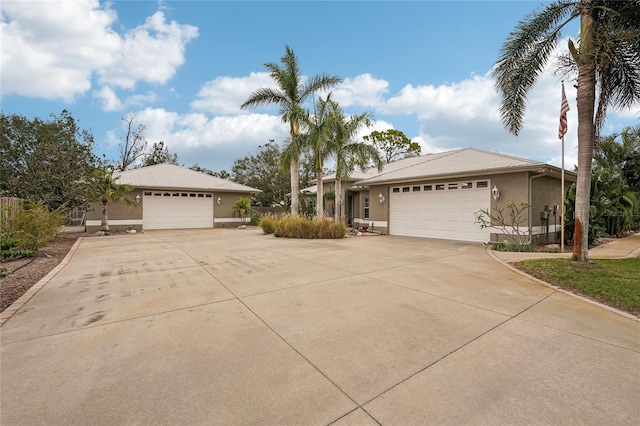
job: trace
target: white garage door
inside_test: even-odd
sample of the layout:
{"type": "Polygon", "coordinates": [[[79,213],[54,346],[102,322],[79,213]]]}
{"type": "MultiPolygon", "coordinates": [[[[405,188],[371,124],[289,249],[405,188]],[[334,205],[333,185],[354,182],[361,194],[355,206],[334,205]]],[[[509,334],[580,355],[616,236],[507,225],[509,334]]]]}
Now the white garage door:
{"type": "Polygon", "coordinates": [[[143,201],[143,229],[147,230],[158,229],[211,228],[213,225],[214,204],[212,194],[208,193],[186,192],[161,192],[155,191],[151,192],[145,191],[143,201]]]}
{"type": "Polygon", "coordinates": [[[390,199],[390,235],[410,236],[467,241],[486,242],[490,240],[490,230],[482,229],[475,222],[475,212],[481,209],[490,209],[490,189],[488,180],[481,181],[447,182],[439,183],[392,187],[390,199]]]}

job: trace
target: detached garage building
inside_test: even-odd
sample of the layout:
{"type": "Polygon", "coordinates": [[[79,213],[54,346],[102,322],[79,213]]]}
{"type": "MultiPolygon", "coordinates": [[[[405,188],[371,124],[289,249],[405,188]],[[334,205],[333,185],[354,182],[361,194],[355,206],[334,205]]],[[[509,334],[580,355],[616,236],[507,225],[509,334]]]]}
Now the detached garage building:
{"type": "MultiPolygon", "coordinates": [[[[388,164],[382,173],[367,171],[370,176],[353,183],[346,195],[349,202],[347,214],[352,216],[354,226],[365,226],[393,235],[447,239],[477,242],[502,241],[508,237],[495,227],[482,229],[476,222],[475,212],[482,209],[488,210],[503,209],[508,216],[508,204],[528,203],[532,206],[525,214],[525,220],[522,226],[533,240],[555,239],[555,234],[560,231],[561,179],[561,169],[544,163],[493,152],[468,148],[404,159],[388,164]]],[[[565,170],[565,192],[576,180],[576,174],[565,170]]]]}
{"type": "MultiPolygon", "coordinates": [[[[116,182],[134,187],[126,196],[132,200],[136,200],[136,206],[130,206],[124,203],[107,205],[110,230],[124,230],[129,229],[144,230],[167,229],[208,228],[217,227],[234,226],[240,223],[240,219],[234,216],[232,209],[238,198],[261,192],[260,190],[171,164],[161,164],[126,171],[114,174],[120,178],[116,182]]],[[[86,225],[88,233],[98,231],[101,225],[102,203],[95,201],[88,210],[86,225]]]]}

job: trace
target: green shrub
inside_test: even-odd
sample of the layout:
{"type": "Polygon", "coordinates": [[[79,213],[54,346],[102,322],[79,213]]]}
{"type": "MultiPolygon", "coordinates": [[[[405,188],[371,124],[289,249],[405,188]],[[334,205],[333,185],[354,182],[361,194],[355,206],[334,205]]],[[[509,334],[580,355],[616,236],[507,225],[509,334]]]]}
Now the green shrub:
{"type": "Polygon", "coordinates": [[[492,245],[492,250],[506,252],[534,252],[534,246],[530,244],[526,244],[504,243],[496,243],[492,245]]]}
{"type": "Polygon", "coordinates": [[[44,246],[55,237],[56,234],[66,221],[67,218],[65,205],[61,206],[55,210],[49,211],[43,201],[27,203],[24,208],[16,212],[14,216],[10,218],[8,225],[8,229],[2,232],[7,234],[17,242],[13,249],[20,250],[29,250],[34,251],[44,246]]]}
{"type": "Polygon", "coordinates": [[[252,217],[249,223],[250,226],[259,226],[261,221],[260,217],[259,216],[256,216],[252,217]]]}
{"type": "Polygon", "coordinates": [[[36,253],[32,250],[22,249],[20,246],[20,241],[14,237],[11,233],[7,231],[3,231],[0,235],[0,258],[5,259],[17,259],[25,257],[31,257],[36,253]]]}
{"type": "MultiPolygon", "coordinates": [[[[289,215],[278,219],[274,219],[274,227],[273,234],[277,237],[308,239],[334,239],[345,238],[347,227],[342,223],[335,223],[325,219],[319,221],[307,219],[302,217],[293,218],[289,215]]],[[[263,230],[266,228],[263,225],[263,230]]]]}

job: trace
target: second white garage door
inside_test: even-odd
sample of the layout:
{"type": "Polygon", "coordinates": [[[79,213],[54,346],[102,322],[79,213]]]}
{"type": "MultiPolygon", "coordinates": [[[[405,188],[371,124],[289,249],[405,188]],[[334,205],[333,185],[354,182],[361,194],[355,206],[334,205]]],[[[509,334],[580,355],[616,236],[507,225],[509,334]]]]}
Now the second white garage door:
{"type": "Polygon", "coordinates": [[[150,192],[144,192],[143,207],[143,229],[148,230],[161,229],[209,228],[213,227],[214,208],[213,197],[211,193],[182,192],[160,192],[156,191],[150,192]]]}
{"type": "Polygon", "coordinates": [[[490,209],[490,190],[488,180],[481,181],[447,182],[434,184],[408,185],[392,187],[390,197],[390,235],[410,236],[467,241],[486,242],[490,240],[490,230],[480,228],[475,222],[475,212],[481,209],[490,209]]]}

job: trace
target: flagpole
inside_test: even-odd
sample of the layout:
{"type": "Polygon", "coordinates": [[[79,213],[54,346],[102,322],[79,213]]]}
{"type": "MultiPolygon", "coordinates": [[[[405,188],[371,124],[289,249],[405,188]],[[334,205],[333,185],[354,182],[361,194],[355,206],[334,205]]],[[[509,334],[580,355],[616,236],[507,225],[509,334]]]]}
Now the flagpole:
{"type": "Polygon", "coordinates": [[[564,162],[565,153],[564,152],[565,145],[564,134],[562,140],[562,149],[561,188],[561,235],[560,252],[564,254],[565,229],[565,180],[564,171],[565,167],[564,162]]]}

